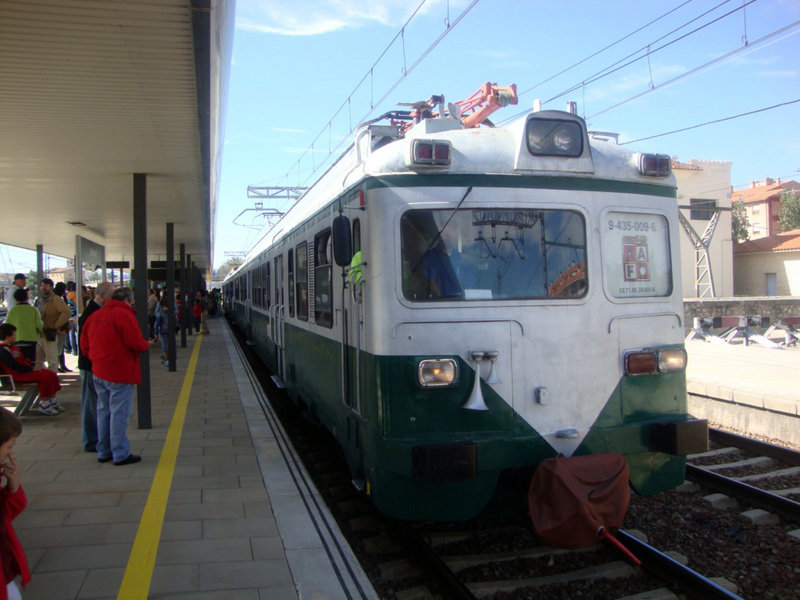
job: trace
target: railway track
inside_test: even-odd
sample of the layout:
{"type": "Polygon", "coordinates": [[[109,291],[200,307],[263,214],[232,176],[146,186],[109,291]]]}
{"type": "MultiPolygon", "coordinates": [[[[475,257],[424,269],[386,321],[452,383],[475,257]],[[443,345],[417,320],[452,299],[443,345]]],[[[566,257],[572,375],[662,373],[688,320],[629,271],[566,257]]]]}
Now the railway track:
{"type": "Polygon", "coordinates": [[[399,536],[438,581],[442,597],[462,600],[514,598],[537,599],[575,598],[616,599],[638,594],[648,594],[647,598],[678,598],[679,592],[686,598],[713,600],[733,600],[741,597],[689,567],[669,553],[660,551],[643,540],[641,532],[616,531],[615,537],[641,561],[641,566],[635,566],[614,548],[601,543],[583,550],[568,550],[543,546],[529,530],[491,530],[480,532],[440,532],[399,525],[399,536]],[[528,539],[529,545],[511,550],[499,548],[493,551],[479,550],[485,545],[497,545],[499,538],[528,539]],[[452,554],[453,550],[466,546],[476,548],[476,552],[452,554]]]}
{"type": "Polygon", "coordinates": [[[705,453],[691,456],[686,468],[686,479],[735,499],[743,504],[778,516],[792,523],[800,524],[800,456],[800,452],[724,431],[711,429],[708,438],[717,447],[705,453]]]}
{"type": "MultiPolygon", "coordinates": [[[[403,600],[456,599],[474,598],[548,600],[584,598],[615,600],[649,592],[648,598],[677,598],[730,599],[762,596],[741,596],[702,574],[714,562],[699,560],[697,554],[658,537],[627,529],[616,533],[617,539],[644,563],[637,568],[618,550],[603,541],[588,549],[573,551],[544,547],[530,528],[523,489],[526,478],[516,478],[500,491],[485,512],[476,520],[458,524],[406,524],[383,518],[350,481],[347,468],[333,440],[273,385],[261,367],[265,389],[312,478],[381,598],[403,600]],[[686,559],[673,552],[657,550],[654,546],[677,549],[686,559]]],[[[701,459],[715,466],[736,455],[727,450],[701,459]]],[[[626,527],[640,529],[641,520],[632,509],[633,517],[626,527]]],[[[663,508],[640,510],[638,514],[666,513],[663,508]]],[[[672,493],[659,495],[665,499],[686,496],[672,493]]],[[[774,598],[792,598],[785,594],[774,598]]]]}

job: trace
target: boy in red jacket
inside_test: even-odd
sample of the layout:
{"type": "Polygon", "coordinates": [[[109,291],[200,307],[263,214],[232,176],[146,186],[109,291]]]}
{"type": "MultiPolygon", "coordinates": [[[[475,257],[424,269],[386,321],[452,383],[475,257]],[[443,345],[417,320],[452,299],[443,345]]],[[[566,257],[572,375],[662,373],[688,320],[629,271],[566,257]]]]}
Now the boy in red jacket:
{"type": "Polygon", "coordinates": [[[45,369],[38,365],[33,366],[19,347],[15,345],[16,337],[16,327],[9,323],[2,323],[0,327],[0,372],[11,375],[15,383],[21,383],[34,382],[39,384],[40,403],[38,409],[40,413],[50,416],[59,414],[63,409],[55,398],[56,393],[62,388],[55,372],[45,369]]]}
{"type": "Polygon", "coordinates": [[[4,408],[0,408],[0,471],[5,480],[0,488],[0,521],[2,525],[2,535],[0,535],[0,556],[6,587],[0,586],[0,600],[21,600],[21,593],[15,582],[16,576],[21,576],[21,582],[24,587],[30,580],[31,576],[24,552],[12,526],[12,520],[18,516],[26,506],[27,500],[20,483],[18,465],[12,453],[12,449],[22,430],[21,421],[12,413],[4,408]]]}

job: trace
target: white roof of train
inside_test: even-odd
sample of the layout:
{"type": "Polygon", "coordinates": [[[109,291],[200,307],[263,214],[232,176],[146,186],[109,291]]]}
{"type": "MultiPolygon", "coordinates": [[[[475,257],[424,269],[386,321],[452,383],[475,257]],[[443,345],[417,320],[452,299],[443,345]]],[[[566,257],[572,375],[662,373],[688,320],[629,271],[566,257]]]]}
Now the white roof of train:
{"type": "Polygon", "coordinates": [[[442,174],[572,175],[578,177],[636,182],[675,187],[674,176],[656,179],[640,175],[636,161],[639,152],[606,141],[585,136],[589,149],[582,158],[532,157],[526,148],[525,129],[528,118],[540,115],[567,116],[580,122],[585,132],[585,125],[579,117],[558,111],[543,111],[525,116],[503,127],[491,128],[484,127],[465,129],[460,122],[450,118],[427,119],[411,128],[404,136],[400,136],[398,127],[382,126],[371,126],[369,132],[362,128],[357,131],[355,142],[264,236],[248,253],[246,263],[250,261],[351,186],[365,177],[392,174],[412,174],[420,172],[442,174]],[[452,162],[448,167],[410,168],[408,162],[412,141],[421,138],[448,141],[452,144],[452,162]],[[390,137],[392,129],[398,138],[371,151],[374,140],[390,137]]]}

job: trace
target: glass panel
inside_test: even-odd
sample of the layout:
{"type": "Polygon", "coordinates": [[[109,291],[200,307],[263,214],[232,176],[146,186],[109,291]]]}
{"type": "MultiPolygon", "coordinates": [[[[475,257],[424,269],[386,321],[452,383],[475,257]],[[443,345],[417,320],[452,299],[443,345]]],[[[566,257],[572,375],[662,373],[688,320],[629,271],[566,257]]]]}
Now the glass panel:
{"type": "Polygon", "coordinates": [[[669,296],[672,291],[672,280],[668,225],[665,217],[644,213],[608,212],[602,234],[603,262],[606,285],[611,295],[618,298],[656,296],[669,296]]]}
{"type": "Polygon", "coordinates": [[[696,199],[692,198],[690,201],[690,220],[702,220],[707,221],[712,219],[716,205],[716,200],[696,199]]]}
{"type": "Polygon", "coordinates": [[[296,247],[295,259],[296,264],[297,315],[300,320],[308,321],[308,291],[307,268],[307,246],[305,242],[296,247]]]}
{"type": "Polygon", "coordinates": [[[488,209],[464,210],[416,210],[405,213],[401,220],[401,244],[404,297],[418,301],[491,300],[583,297],[587,293],[585,220],[579,213],[570,210],[488,209]]]}
{"type": "Polygon", "coordinates": [[[265,308],[269,309],[271,305],[270,300],[270,266],[269,262],[266,262],[263,268],[264,272],[263,274],[264,282],[264,300],[265,308]]]}
{"type": "Polygon", "coordinates": [[[321,326],[332,327],[332,283],[330,229],[326,231],[315,236],[314,250],[315,263],[314,268],[315,322],[321,326]]]}
{"type": "Polygon", "coordinates": [[[288,297],[288,312],[290,317],[294,317],[295,313],[295,304],[294,273],[293,250],[289,248],[287,255],[288,277],[287,283],[288,297]]]}

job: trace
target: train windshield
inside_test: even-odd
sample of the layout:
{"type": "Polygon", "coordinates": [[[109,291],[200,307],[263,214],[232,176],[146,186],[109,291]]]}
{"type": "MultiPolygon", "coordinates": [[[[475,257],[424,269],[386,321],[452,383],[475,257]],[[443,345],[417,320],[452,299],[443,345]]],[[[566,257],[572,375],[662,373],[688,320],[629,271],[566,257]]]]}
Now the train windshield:
{"type": "Polygon", "coordinates": [[[540,299],[564,299],[582,297],[587,293],[585,222],[581,214],[571,210],[477,208],[460,210],[414,210],[406,212],[401,219],[402,284],[404,297],[413,301],[540,299]]]}

